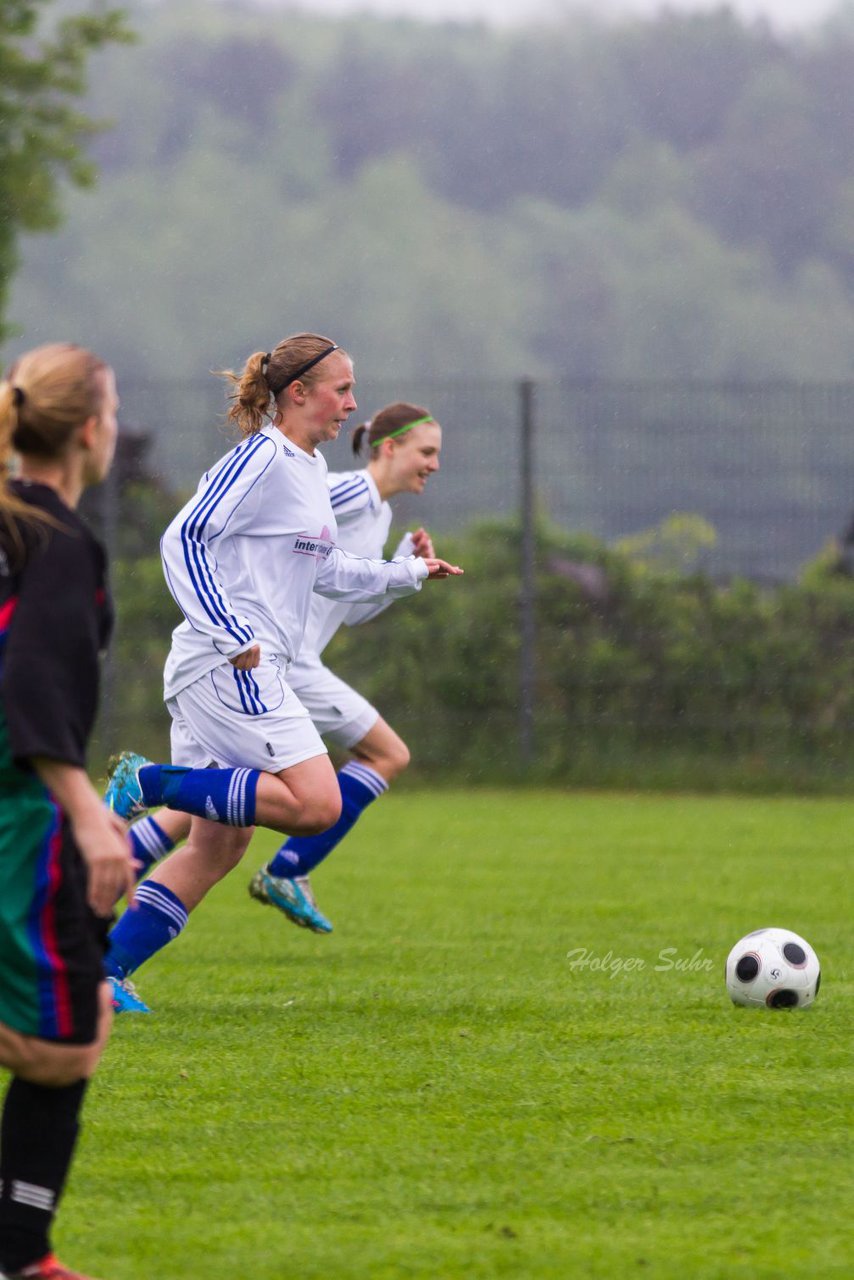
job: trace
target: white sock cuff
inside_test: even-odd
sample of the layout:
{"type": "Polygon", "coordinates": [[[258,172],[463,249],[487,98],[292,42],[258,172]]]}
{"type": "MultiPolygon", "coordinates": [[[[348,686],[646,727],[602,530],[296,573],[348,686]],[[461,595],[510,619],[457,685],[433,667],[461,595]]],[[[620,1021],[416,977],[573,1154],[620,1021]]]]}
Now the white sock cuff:
{"type": "Polygon", "coordinates": [[[143,883],[136,889],[135,902],[145,906],[168,919],[173,926],[179,931],[185,927],[188,921],[188,912],[170,890],[161,891],[161,887],[156,881],[148,880],[143,883]]]}
{"type": "Polygon", "coordinates": [[[352,777],[371,792],[377,798],[389,789],[389,784],[385,779],[369,766],[357,761],[349,761],[339,772],[339,776],[347,775],[352,777]]]}
{"type": "Polygon", "coordinates": [[[156,822],[155,818],[150,815],[136,821],[130,829],[130,833],[134,839],[138,841],[144,851],[153,859],[158,859],[174,847],[172,843],[156,822]]]}

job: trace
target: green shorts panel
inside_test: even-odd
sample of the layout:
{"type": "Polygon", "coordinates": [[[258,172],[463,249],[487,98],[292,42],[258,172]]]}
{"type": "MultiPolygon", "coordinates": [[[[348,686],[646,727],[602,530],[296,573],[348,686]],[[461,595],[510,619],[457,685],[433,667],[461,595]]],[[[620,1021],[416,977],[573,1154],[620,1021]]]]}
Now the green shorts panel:
{"type": "Polygon", "coordinates": [[[106,926],[98,922],[86,904],[86,873],[63,814],[40,781],[25,776],[14,786],[0,773],[0,1021],[25,1034],[68,1043],[91,1043],[97,1030],[97,988],[103,980],[103,945],[106,926]]]}

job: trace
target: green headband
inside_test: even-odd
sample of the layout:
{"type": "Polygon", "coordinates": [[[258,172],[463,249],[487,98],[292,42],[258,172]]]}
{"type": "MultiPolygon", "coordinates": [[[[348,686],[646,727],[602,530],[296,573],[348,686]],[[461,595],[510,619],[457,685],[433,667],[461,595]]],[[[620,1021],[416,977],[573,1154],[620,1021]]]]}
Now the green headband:
{"type": "Polygon", "coordinates": [[[386,441],[400,436],[417,426],[434,420],[432,414],[428,414],[409,423],[372,442],[370,447],[374,448],[386,441]]]}

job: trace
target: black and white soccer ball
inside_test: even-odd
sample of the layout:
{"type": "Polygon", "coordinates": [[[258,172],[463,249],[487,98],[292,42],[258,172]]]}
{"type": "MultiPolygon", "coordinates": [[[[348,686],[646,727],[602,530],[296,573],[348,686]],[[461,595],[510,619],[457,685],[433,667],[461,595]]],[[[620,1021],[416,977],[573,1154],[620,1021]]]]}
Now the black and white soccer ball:
{"type": "Polygon", "coordinates": [[[818,993],[821,979],[820,965],[817,955],[806,940],[789,930],[778,928],[763,928],[746,935],[732,949],[726,961],[725,973],[727,990],[733,1002],[740,1005],[774,1009],[803,1008],[811,1005],[818,993]]]}

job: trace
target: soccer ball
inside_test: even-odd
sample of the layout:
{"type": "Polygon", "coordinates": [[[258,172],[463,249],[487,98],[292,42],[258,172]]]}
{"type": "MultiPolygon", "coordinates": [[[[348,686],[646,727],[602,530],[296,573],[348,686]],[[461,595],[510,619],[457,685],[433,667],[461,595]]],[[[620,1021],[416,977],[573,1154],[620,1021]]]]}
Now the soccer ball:
{"type": "Polygon", "coordinates": [[[788,1008],[803,1008],[811,1004],[818,993],[821,977],[819,960],[809,943],[793,932],[779,928],[763,928],[746,935],[732,949],[727,958],[725,969],[726,986],[732,1001],[740,1005],[775,1009],[788,1008]]]}

